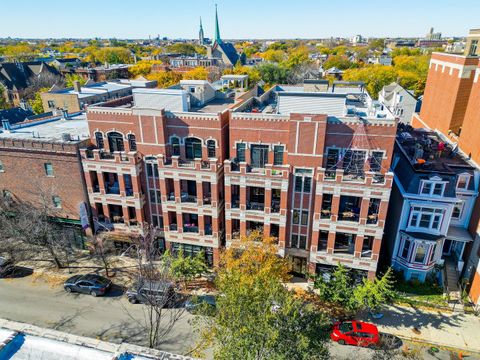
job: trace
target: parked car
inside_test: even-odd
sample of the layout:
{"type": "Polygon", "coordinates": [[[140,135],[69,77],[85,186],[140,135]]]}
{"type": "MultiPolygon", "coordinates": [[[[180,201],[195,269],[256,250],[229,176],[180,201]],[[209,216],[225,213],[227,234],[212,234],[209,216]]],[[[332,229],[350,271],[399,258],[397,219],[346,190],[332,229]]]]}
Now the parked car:
{"type": "Polygon", "coordinates": [[[0,278],[11,274],[14,270],[14,268],[13,261],[9,259],[2,257],[0,257],[0,278]]]}
{"type": "Polygon", "coordinates": [[[379,333],[377,328],[374,324],[358,321],[345,321],[335,323],[330,336],[332,340],[337,342],[342,345],[346,344],[350,345],[367,347],[372,348],[376,348],[380,341],[379,333]]]}
{"type": "Polygon", "coordinates": [[[88,274],[84,275],[76,275],[68,279],[64,284],[64,288],[66,292],[76,292],[80,293],[89,294],[95,297],[105,295],[112,286],[112,282],[108,279],[98,275],[94,274],[88,274]]]}
{"type": "Polygon", "coordinates": [[[167,281],[161,281],[141,280],[133,285],[126,293],[129,302],[133,304],[139,303],[148,304],[162,304],[168,306],[175,304],[176,296],[174,283],[167,281]]]}
{"type": "Polygon", "coordinates": [[[204,310],[207,315],[213,314],[216,309],[216,300],[215,296],[211,295],[200,295],[196,296],[191,296],[185,303],[185,308],[188,312],[192,313],[196,313],[200,310],[204,310]]]}

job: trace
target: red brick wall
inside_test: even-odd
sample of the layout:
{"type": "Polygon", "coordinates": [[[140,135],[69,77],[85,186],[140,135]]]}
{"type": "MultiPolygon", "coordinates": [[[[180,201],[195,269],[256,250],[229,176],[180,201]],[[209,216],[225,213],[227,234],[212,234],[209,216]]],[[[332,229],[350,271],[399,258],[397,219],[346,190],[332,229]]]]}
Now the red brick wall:
{"type": "Polygon", "coordinates": [[[462,125],[463,120],[467,106],[474,75],[473,70],[468,78],[462,78],[459,73],[461,70],[454,68],[460,66],[464,69],[476,64],[479,60],[472,58],[436,53],[432,54],[432,62],[439,61],[450,63],[452,67],[431,63],[429,71],[421,110],[420,114],[423,121],[432,129],[437,129],[446,135],[451,130],[457,133],[462,125]]]}
{"type": "Polygon", "coordinates": [[[468,155],[470,155],[475,162],[480,163],[480,133],[479,129],[480,119],[480,77],[473,85],[471,91],[467,110],[466,111],[461,133],[460,132],[459,143],[460,149],[468,155]]]}
{"type": "MultiPolygon", "coordinates": [[[[39,205],[39,197],[43,194],[50,201],[52,194],[61,197],[62,207],[55,215],[61,217],[79,219],[79,204],[85,201],[82,182],[83,176],[76,153],[76,146],[72,145],[65,147],[63,152],[45,151],[32,150],[21,146],[27,144],[21,142],[16,146],[10,142],[0,142],[0,158],[4,167],[4,172],[0,172],[0,190],[8,190],[19,200],[39,205]],[[53,164],[54,177],[46,176],[44,164],[48,162],[53,164]]],[[[48,204],[53,206],[53,201],[48,204]]]]}

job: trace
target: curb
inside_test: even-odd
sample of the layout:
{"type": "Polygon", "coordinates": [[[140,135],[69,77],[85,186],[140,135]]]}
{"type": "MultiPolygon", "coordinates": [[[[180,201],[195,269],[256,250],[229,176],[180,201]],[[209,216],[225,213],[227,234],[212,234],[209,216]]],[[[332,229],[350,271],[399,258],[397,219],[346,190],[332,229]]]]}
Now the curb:
{"type": "Polygon", "coordinates": [[[420,343],[437,346],[438,347],[446,347],[446,348],[459,350],[478,355],[480,355],[480,349],[473,350],[468,348],[455,346],[450,345],[438,342],[430,341],[426,341],[426,340],[408,336],[389,333],[392,335],[396,336],[401,339],[410,341],[420,343]]]}

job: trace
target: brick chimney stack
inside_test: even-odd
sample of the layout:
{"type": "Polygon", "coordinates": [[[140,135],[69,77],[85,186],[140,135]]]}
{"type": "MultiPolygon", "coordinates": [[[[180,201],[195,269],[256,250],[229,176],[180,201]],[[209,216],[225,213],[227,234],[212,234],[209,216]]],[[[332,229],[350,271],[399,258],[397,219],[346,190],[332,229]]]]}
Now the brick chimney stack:
{"type": "Polygon", "coordinates": [[[79,81],[77,80],[73,82],[73,87],[76,92],[81,93],[81,85],[79,81]]]}

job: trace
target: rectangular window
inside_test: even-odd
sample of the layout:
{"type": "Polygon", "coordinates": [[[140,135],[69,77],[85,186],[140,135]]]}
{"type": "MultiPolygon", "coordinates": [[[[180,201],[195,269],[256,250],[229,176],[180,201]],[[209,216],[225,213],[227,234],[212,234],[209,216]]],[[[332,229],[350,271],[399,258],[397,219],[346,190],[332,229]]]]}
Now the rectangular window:
{"type": "Polygon", "coordinates": [[[411,242],[409,239],[405,239],[404,244],[404,248],[403,246],[401,257],[407,260],[408,260],[408,256],[411,242]]]}
{"type": "Polygon", "coordinates": [[[428,196],[431,192],[432,187],[432,183],[428,182],[424,182],[422,188],[421,193],[424,194],[428,194],[428,196]]]}
{"type": "Polygon", "coordinates": [[[281,165],[283,164],[284,148],[283,146],[274,146],[274,165],[281,165]]]}
{"type": "Polygon", "coordinates": [[[5,170],[4,166],[1,160],[0,161],[0,172],[4,172],[5,170]]]}
{"type": "Polygon", "coordinates": [[[421,245],[418,245],[416,251],[414,262],[419,263],[423,263],[425,259],[426,250],[425,246],[421,245]]]}
{"type": "Polygon", "coordinates": [[[463,203],[460,204],[456,205],[455,205],[453,209],[452,215],[452,219],[460,219],[462,215],[463,207],[463,203]]]}
{"type": "Polygon", "coordinates": [[[337,166],[339,159],[339,149],[330,148],[327,152],[327,156],[326,169],[329,170],[333,170],[337,168],[337,166]]]}
{"type": "Polygon", "coordinates": [[[251,148],[251,166],[255,168],[263,168],[266,166],[264,165],[268,163],[268,146],[266,145],[252,145],[251,148]]]}
{"type": "Polygon", "coordinates": [[[305,193],[310,193],[311,189],[311,180],[313,180],[309,177],[305,177],[304,179],[303,190],[305,193]]]}
{"type": "Polygon", "coordinates": [[[308,223],[308,211],[304,211],[306,210],[302,211],[301,221],[301,225],[307,225],[308,223]]]}
{"type": "Polygon", "coordinates": [[[302,176],[295,176],[295,192],[301,192],[302,190],[303,180],[302,176]]]}
{"type": "Polygon", "coordinates": [[[48,100],[48,106],[50,109],[54,109],[55,107],[55,101],[51,100],[48,100]]]}
{"type": "Polygon", "coordinates": [[[412,227],[435,230],[439,230],[443,218],[444,210],[440,209],[436,209],[419,207],[413,207],[411,211],[409,226],[412,227]]]}
{"type": "Polygon", "coordinates": [[[56,208],[61,208],[62,206],[61,202],[61,198],[58,196],[53,196],[52,198],[53,206],[56,208]]]}
{"type": "Polygon", "coordinates": [[[375,172],[380,172],[381,170],[382,162],[384,153],[380,151],[373,151],[370,158],[370,171],[375,172]]]}
{"type": "Polygon", "coordinates": [[[240,162],[245,162],[245,154],[246,144],[244,143],[237,143],[236,148],[237,160],[240,162]]]}
{"type": "Polygon", "coordinates": [[[319,232],[318,251],[325,251],[327,250],[328,238],[328,231],[320,230],[319,232]]]}
{"type": "Polygon", "coordinates": [[[440,184],[436,183],[438,184],[434,184],[433,194],[438,196],[442,196],[443,194],[443,192],[444,184],[440,184]]]}
{"type": "Polygon", "coordinates": [[[434,182],[430,181],[422,181],[421,184],[421,192],[419,193],[426,195],[439,196],[443,196],[444,189],[445,187],[445,183],[434,182]]]}
{"type": "Polygon", "coordinates": [[[54,176],[53,165],[50,163],[44,163],[44,167],[46,175],[49,176],[54,176]]]}
{"type": "Polygon", "coordinates": [[[292,220],[293,224],[299,224],[300,212],[299,210],[293,210],[293,215],[292,220]]]}
{"type": "Polygon", "coordinates": [[[460,175],[458,179],[457,185],[457,189],[463,190],[467,190],[469,185],[470,180],[470,176],[468,175],[460,175]]]}
{"type": "Polygon", "coordinates": [[[160,204],[161,202],[161,192],[158,190],[149,190],[150,200],[151,204],[152,203],[160,204]]]}

